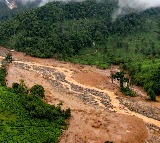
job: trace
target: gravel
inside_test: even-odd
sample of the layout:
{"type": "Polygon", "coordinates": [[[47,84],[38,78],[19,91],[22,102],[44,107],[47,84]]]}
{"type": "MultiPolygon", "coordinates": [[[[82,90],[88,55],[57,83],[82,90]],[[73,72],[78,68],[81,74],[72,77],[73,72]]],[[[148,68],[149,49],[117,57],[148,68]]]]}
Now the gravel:
{"type": "Polygon", "coordinates": [[[93,107],[98,107],[99,105],[99,104],[95,99],[96,96],[104,106],[108,110],[113,108],[113,107],[110,102],[111,101],[110,97],[106,94],[93,89],[81,87],[81,86],[74,84],[70,82],[65,79],[66,78],[64,74],[52,68],[40,66],[33,65],[29,65],[22,63],[14,62],[15,66],[20,68],[23,69],[30,71],[34,71],[41,74],[44,77],[49,79],[49,81],[55,90],[62,92],[69,92],[69,88],[68,88],[65,86],[63,86],[63,82],[64,83],[68,84],[71,88],[71,89],[74,94],[71,95],[75,97],[76,97],[82,100],[85,104],[89,104],[95,106],[93,107]]]}

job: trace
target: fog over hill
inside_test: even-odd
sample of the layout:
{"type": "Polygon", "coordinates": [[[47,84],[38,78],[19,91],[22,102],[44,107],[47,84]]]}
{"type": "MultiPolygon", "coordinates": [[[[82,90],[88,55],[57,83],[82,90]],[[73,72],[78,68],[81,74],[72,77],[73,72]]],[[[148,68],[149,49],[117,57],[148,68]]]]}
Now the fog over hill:
{"type": "MultiPolygon", "coordinates": [[[[119,9],[124,10],[122,9],[131,8],[139,10],[143,10],[153,7],[159,7],[160,5],[160,1],[158,0],[134,0],[130,1],[132,0],[117,0],[118,2],[119,9]]],[[[73,1],[78,2],[83,1],[85,0],[39,0],[39,5],[42,6],[49,2],[58,1],[62,1],[66,2],[73,1]]],[[[23,2],[21,3],[25,4],[37,1],[38,0],[16,0],[19,2],[23,2]]],[[[98,2],[102,0],[96,0],[98,2]]]]}
{"type": "Polygon", "coordinates": [[[130,1],[132,0],[118,0],[118,9],[116,9],[113,15],[113,20],[114,20],[119,16],[125,15],[130,13],[143,11],[151,8],[160,7],[160,1],[158,0],[134,0],[130,1]]]}
{"type": "MultiPolygon", "coordinates": [[[[112,14],[112,18],[114,22],[119,16],[123,16],[127,14],[143,11],[147,9],[158,7],[160,7],[160,1],[158,0],[151,0],[153,1],[147,0],[131,0],[133,1],[129,0],[113,0],[117,2],[117,7],[112,14]]],[[[16,3],[18,3],[18,9],[22,9],[19,7],[27,7],[27,9],[29,9],[33,7],[38,7],[43,6],[47,3],[55,1],[71,2],[75,2],[86,1],[84,0],[15,0],[16,3]]],[[[3,2],[8,1],[8,0],[1,0],[0,3],[3,2]]],[[[94,1],[100,2],[104,1],[102,0],[96,0],[94,1]]],[[[14,1],[10,0],[9,1],[10,3],[14,1]]]]}

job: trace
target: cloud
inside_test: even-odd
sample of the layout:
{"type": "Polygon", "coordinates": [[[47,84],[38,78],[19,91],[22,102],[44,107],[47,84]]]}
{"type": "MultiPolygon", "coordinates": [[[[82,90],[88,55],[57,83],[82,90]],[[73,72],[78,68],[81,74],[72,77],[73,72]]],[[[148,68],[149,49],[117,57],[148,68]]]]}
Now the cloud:
{"type": "Polygon", "coordinates": [[[113,21],[115,21],[118,16],[120,16],[135,12],[143,11],[147,9],[156,7],[160,7],[160,0],[118,0],[118,8],[117,8],[112,16],[113,21]]]}
{"type": "Polygon", "coordinates": [[[57,1],[61,1],[68,2],[71,0],[41,0],[41,3],[40,1],[39,6],[42,6],[49,2],[57,1]]]}
{"type": "MultiPolygon", "coordinates": [[[[49,2],[58,1],[62,1],[66,2],[73,1],[79,2],[80,1],[84,1],[82,0],[38,0],[39,4],[39,6],[42,6],[49,2]]],[[[24,5],[28,3],[35,2],[37,0],[15,0],[18,1],[24,4],[24,5]]]]}
{"type": "MultiPolygon", "coordinates": [[[[160,0],[117,0],[118,4],[117,8],[112,15],[112,20],[114,21],[120,16],[122,16],[130,13],[143,11],[150,8],[156,7],[160,7],[160,0]]],[[[24,4],[28,3],[29,2],[35,2],[37,1],[40,7],[41,6],[42,6],[49,2],[56,1],[65,1],[63,2],[76,1],[74,2],[85,1],[83,0],[17,0],[15,1],[19,1],[23,3],[24,4]]],[[[98,0],[96,1],[100,1],[102,0],[98,0]]]]}
{"type": "Polygon", "coordinates": [[[24,4],[24,5],[28,3],[35,2],[37,0],[15,0],[22,3],[24,4]]]}

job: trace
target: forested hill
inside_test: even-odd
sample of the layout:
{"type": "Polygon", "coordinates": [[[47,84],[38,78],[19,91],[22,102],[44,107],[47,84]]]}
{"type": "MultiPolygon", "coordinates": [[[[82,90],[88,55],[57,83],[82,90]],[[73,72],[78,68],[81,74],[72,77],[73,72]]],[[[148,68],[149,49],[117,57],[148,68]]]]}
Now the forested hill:
{"type": "Polygon", "coordinates": [[[143,53],[143,49],[142,43],[138,43],[133,45],[127,43],[137,40],[143,41],[143,46],[158,45],[159,31],[159,27],[160,23],[159,21],[160,9],[151,9],[142,13],[131,14],[124,17],[118,19],[114,22],[112,22],[112,15],[114,11],[117,6],[117,2],[112,0],[106,0],[108,1],[96,3],[95,1],[74,2],[66,3],[60,2],[56,2],[50,3],[44,6],[18,15],[14,18],[0,24],[0,44],[11,48],[15,48],[16,50],[25,52],[33,56],[44,57],[51,57],[66,58],[74,56],[79,54],[83,54],[82,50],[90,48],[99,48],[102,46],[105,51],[109,50],[110,48],[114,48],[118,49],[125,48],[132,46],[132,52],[135,51],[144,54],[149,57],[151,49],[149,49],[143,53]],[[147,34],[144,35],[143,33],[149,33],[154,34],[150,37],[147,37],[147,34]],[[138,35],[135,37],[136,33],[138,35]]]}
{"type": "Polygon", "coordinates": [[[17,17],[6,22],[0,25],[1,30],[0,35],[0,39],[1,39],[0,43],[6,46],[14,48],[27,53],[33,56],[44,57],[53,57],[56,53],[60,57],[62,53],[62,57],[71,56],[77,54],[82,47],[91,47],[94,40],[101,40],[99,36],[103,36],[103,40],[107,33],[108,36],[108,26],[110,26],[111,17],[111,13],[115,4],[114,2],[110,1],[106,3],[99,3],[88,1],[84,2],[76,3],[74,2],[66,4],[62,2],[56,2],[50,3],[43,7],[27,12],[23,14],[17,15],[17,17]]]}
{"type": "Polygon", "coordinates": [[[13,17],[17,14],[23,12],[37,7],[38,5],[39,0],[37,0],[34,2],[26,3],[28,4],[24,5],[21,3],[15,0],[17,7],[18,8],[13,9],[9,9],[6,4],[5,0],[1,0],[0,3],[0,21],[3,21],[9,18],[13,17]]]}
{"type": "Polygon", "coordinates": [[[154,77],[151,75],[156,75],[160,71],[160,67],[158,70],[160,54],[160,8],[149,9],[149,10],[143,12],[130,14],[123,17],[119,17],[115,22],[112,22],[112,15],[117,6],[117,0],[106,0],[99,2],[94,1],[72,2],[67,3],[61,2],[55,2],[49,3],[42,7],[20,14],[13,18],[0,23],[0,45],[18,50],[30,55],[45,58],[51,58],[51,57],[83,64],[93,64],[99,67],[104,68],[111,64],[123,64],[124,67],[129,69],[132,74],[133,81],[140,85],[144,86],[147,91],[149,88],[153,89],[156,94],[160,94],[160,85],[159,80],[155,83],[153,79],[158,77],[154,77]],[[146,62],[144,65],[142,61],[146,62]]]}

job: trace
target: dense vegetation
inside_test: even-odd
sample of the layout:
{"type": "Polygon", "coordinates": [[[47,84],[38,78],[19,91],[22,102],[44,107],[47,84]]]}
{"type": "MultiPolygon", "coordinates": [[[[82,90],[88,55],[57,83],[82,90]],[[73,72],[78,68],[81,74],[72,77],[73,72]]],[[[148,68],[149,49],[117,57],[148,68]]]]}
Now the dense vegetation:
{"type": "Polygon", "coordinates": [[[158,69],[159,64],[160,52],[160,8],[154,8],[142,12],[129,14],[123,17],[119,17],[115,22],[112,22],[112,15],[117,6],[117,0],[109,0],[98,2],[91,0],[90,1],[78,2],[68,2],[70,3],[57,2],[49,3],[42,7],[18,15],[14,18],[8,20],[0,24],[0,44],[9,48],[12,48],[30,55],[45,58],[55,58],[72,62],[86,64],[94,64],[101,68],[105,68],[112,64],[120,64],[124,69],[128,69],[130,74],[132,77],[132,82],[145,87],[146,91],[151,90],[158,95],[160,92],[159,83],[160,77],[156,74],[160,71],[158,69]]]}
{"type": "Polygon", "coordinates": [[[39,96],[39,97],[44,98],[45,96],[44,92],[45,93],[44,87],[43,89],[43,86],[36,84],[38,85],[34,85],[30,90],[30,94],[32,95],[39,96]]]}
{"type": "Polygon", "coordinates": [[[48,105],[41,101],[38,97],[34,96],[30,96],[23,94],[24,95],[19,94],[15,94],[13,91],[1,86],[0,87],[0,102],[1,100],[0,109],[0,129],[1,133],[0,138],[0,142],[37,142],[46,142],[58,142],[58,137],[62,134],[62,130],[66,128],[66,125],[64,121],[66,118],[65,112],[62,111],[58,105],[58,107],[54,106],[48,105]]]}
{"type": "MultiPolygon", "coordinates": [[[[0,133],[1,131],[0,138],[0,142],[14,142],[19,143],[23,142],[44,143],[54,143],[58,142],[58,138],[62,133],[62,131],[66,129],[66,125],[65,120],[69,118],[70,116],[70,109],[64,110],[61,109],[61,104],[57,105],[58,106],[50,105],[49,105],[43,102],[38,96],[32,95],[28,95],[24,92],[22,92],[22,87],[21,90],[15,90],[16,84],[14,84],[14,89],[5,87],[4,83],[5,81],[6,72],[5,72],[4,68],[0,68],[0,133]]],[[[20,83],[18,86],[22,86],[20,83]]],[[[24,87],[24,82],[23,85],[24,87]]]]}
{"type": "Polygon", "coordinates": [[[0,86],[6,86],[5,75],[6,77],[6,69],[4,68],[0,68],[0,86]]]}

